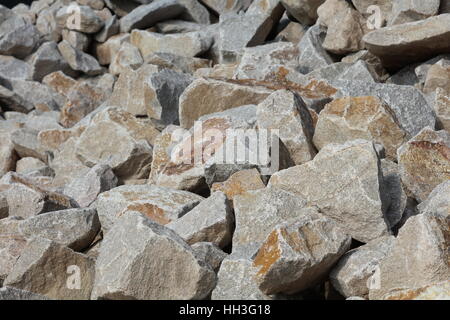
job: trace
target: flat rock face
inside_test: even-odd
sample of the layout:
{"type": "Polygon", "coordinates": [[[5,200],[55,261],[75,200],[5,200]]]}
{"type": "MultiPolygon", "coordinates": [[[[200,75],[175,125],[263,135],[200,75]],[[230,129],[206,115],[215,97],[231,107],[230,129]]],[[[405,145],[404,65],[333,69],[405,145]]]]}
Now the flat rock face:
{"type": "Polygon", "coordinates": [[[433,0],[424,2],[418,1],[399,0],[393,2],[392,11],[392,16],[389,22],[392,25],[398,24],[402,24],[419,20],[422,20],[435,15],[438,14],[441,2],[440,0],[433,0]]]}
{"type": "Polygon", "coordinates": [[[450,198],[448,197],[450,189],[450,182],[446,181],[439,185],[432,191],[427,199],[418,205],[418,208],[421,213],[437,213],[445,216],[450,214],[448,210],[450,207],[450,198]]]}
{"type": "Polygon", "coordinates": [[[340,292],[344,297],[360,296],[358,297],[368,298],[370,283],[369,278],[377,272],[380,263],[390,251],[394,245],[395,239],[392,235],[373,240],[366,244],[355,249],[349,251],[339,259],[339,261],[330,274],[330,278],[334,288],[340,292]]]}
{"type": "Polygon", "coordinates": [[[397,150],[407,139],[407,134],[401,127],[392,111],[388,105],[377,98],[372,96],[365,97],[349,97],[337,99],[326,105],[319,115],[319,119],[316,125],[313,142],[315,146],[320,149],[330,143],[342,143],[357,139],[363,139],[372,140],[384,146],[386,150],[386,155],[391,159],[395,160],[397,156],[397,150]]]}
{"type": "Polygon", "coordinates": [[[68,6],[61,8],[56,14],[56,20],[58,24],[61,28],[65,28],[89,34],[98,32],[104,25],[103,20],[88,6],[83,5],[74,7],[68,6]],[[74,14],[77,14],[76,21],[72,21],[74,14]]]}
{"type": "Polygon", "coordinates": [[[326,276],[331,268],[337,261],[350,247],[351,237],[343,232],[341,228],[333,221],[317,213],[317,209],[313,209],[301,216],[290,220],[275,227],[266,238],[253,260],[253,266],[257,268],[256,280],[261,290],[268,295],[281,292],[291,294],[306,289],[326,276]]]}
{"type": "Polygon", "coordinates": [[[5,281],[3,285],[47,296],[52,299],[65,300],[89,300],[94,278],[94,260],[82,254],[75,252],[68,248],[46,239],[38,237],[30,241],[15,264],[5,281]],[[69,278],[71,274],[79,279],[69,278]],[[43,276],[45,281],[40,280],[43,276]]]}
{"type": "Polygon", "coordinates": [[[169,299],[203,299],[208,295],[215,285],[216,275],[206,263],[198,259],[193,249],[172,231],[132,211],[128,211],[120,217],[103,241],[96,264],[96,275],[92,299],[146,299],[150,300],[169,299]]]}
{"type": "Polygon", "coordinates": [[[306,205],[306,201],[294,194],[273,188],[267,188],[259,190],[251,191],[245,194],[239,195],[234,198],[234,208],[236,223],[236,228],[233,237],[233,253],[237,252],[242,254],[244,257],[251,258],[257,251],[275,226],[291,218],[299,217],[307,211],[303,211],[306,205]]]}
{"type": "Polygon", "coordinates": [[[195,252],[197,257],[209,264],[212,269],[216,272],[218,272],[222,262],[228,255],[228,254],[223,251],[216,245],[210,242],[196,242],[191,247],[195,252]]]}
{"type": "Polygon", "coordinates": [[[415,22],[406,23],[373,31],[364,36],[363,40],[368,50],[380,58],[386,67],[400,67],[412,62],[420,61],[435,55],[448,52],[450,40],[450,14],[444,14],[415,22]]]}
{"type": "Polygon", "coordinates": [[[192,209],[202,201],[202,197],[189,192],[160,187],[153,185],[132,185],[128,186],[121,186],[103,193],[99,196],[96,205],[103,231],[109,230],[117,219],[125,211],[135,211],[161,224],[166,224],[181,217],[192,209]]]}
{"type": "Polygon", "coordinates": [[[316,153],[312,143],[312,138],[314,130],[312,119],[308,109],[303,101],[299,96],[287,91],[277,91],[269,96],[261,103],[257,107],[257,124],[259,129],[278,130],[278,135],[280,139],[284,144],[288,150],[291,158],[297,166],[313,159],[316,153]]]}
{"type": "Polygon", "coordinates": [[[341,227],[355,239],[362,242],[366,242],[389,233],[384,214],[388,200],[384,198],[382,177],[380,172],[379,161],[372,143],[364,140],[355,140],[342,145],[331,144],[322,149],[313,160],[305,164],[277,172],[271,178],[269,182],[270,187],[282,189],[297,195],[311,204],[319,207],[324,215],[338,222],[341,227]]]}
{"type": "Polygon", "coordinates": [[[444,130],[440,131],[435,131],[430,128],[424,128],[421,132],[398,149],[398,158],[400,171],[403,183],[411,191],[418,201],[424,201],[435,187],[449,179],[450,159],[450,136],[448,132],[444,130]]]}
{"type": "Polygon", "coordinates": [[[325,0],[302,0],[298,1],[294,0],[281,0],[281,2],[286,9],[288,13],[289,13],[298,21],[305,24],[309,25],[313,25],[315,21],[318,19],[317,10],[321,4],[325,2],[325,0]]]}
{"type": "Polygon", "coordinates": [[[92,56],[74,47],[68,42],[64,40],[58,44],[58,48],[61,54],[68,63],[73,70],[79,71],[87,74],[88,75],[97,75],[102,73],[103,71],[100,65],[96,59],[92,56]]]}
{"type": "Polygon", "coordinates": [[[225,247],[231,243],[232,234],[234,225],[234,217],[226,196],[221,192],[217,192],[212,194],[209,198],[204,200],[192,210],[180,218],[168,224],[167,227],[173,230],[190,245],[200,242],[210,242],[221,248],[225,247]]]}
{"type": "Polygon", "coordinates": [[[382,299],[399,291],[404,290],[408,290],[431,285],[440,282],[449,280],[450,268],[448,264],[449,254],[448,250],[449,244],[449,216],[436,213],[428,213],[422,214],[409,218],[405,224],[401,229],[389,254],[381,261],[379,273],[377,279],[373,279],[377,285],[370,289],[369,294],[369,299],[382,299]],[[428,271],[433,269],[433,273],[428,271]]]}
{"type": "Polygon", "coordinates": [[[249,87],[216,80],[208,80],[200,78],[192,82],[186,89],[180,97],[179,116],[181,127],[188,129],[194,125],[194,122],[204,115],[227,110],[236,107],[252,104],[256,104],[263,101],[270,93],[267,89],[255,87],[249,87]]]}

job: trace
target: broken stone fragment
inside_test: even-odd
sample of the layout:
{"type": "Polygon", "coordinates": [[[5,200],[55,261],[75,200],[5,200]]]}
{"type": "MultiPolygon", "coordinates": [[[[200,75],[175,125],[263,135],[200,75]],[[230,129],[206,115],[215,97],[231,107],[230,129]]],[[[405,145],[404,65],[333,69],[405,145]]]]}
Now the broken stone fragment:
{"type": "Polygon", "coordinates": [[[77,31],[84,33],[90,34],[98,32],[102,28],[104,24],[103,20],[88,6],[77,6],[70,5],[62,8],[57,11],[56,15],[56,19],[57,23],[61,29],[64,28],[77,31]]]}
{"type": "Polygon", "coordinates": [[[423,287],[398,291],[388,294],[383,298],[386,300],[450,300],[450,281],[444,281],[435,284],[431,284],[423,287]]]}
{"type": "Polygon", "coordinates": [[[0,219],[3,219],[8,217],[9,215],[9,208],[6,196],[2,194],[0,194],[0,219]]]}
{"type": "Polygon", "coordinates": [[[291,158],[297,166],[313,159],[316,153],[315,149],[312,143],[312,139],[314,132],[313,122],[307,107],[301,98],[293,93],[285,90],[280,90],[272,94],[257,106],[257,124],[259,129],[277,130],[277,135],[286,147],[289,152],[291,158]]]}
{"type": "Polygon", "coordinates": [[[62,39],[68,42],[74,48],[84,52],[88,51],[89,47],[91,43],[91,38],[86,34],[82,33],[78,31],[63,29],[62,32],[62,39]]]}
{"type": "Polygon", "coordinates": [[[309,288],[324,279],[332,267],[338,260],[350,247],[351,239],[336,223],[310,209],[308,213],[280,224],[273,229],[262,244],[253,260],[253,266],[259,269],[255,277],[261,291],[267,294],[282,293],[292,294],[309,288]]]}
{"type": "Polygon", "coordinates": [[[88,75],[93,76],[103,73],[103,70],[96,59],[92,56],[83,52],[82,51],[71,46],[68,42],[64,40],[58,44],[58,48],[61,54],[68,63],[73,70],[84,72],[88,75]]]}
{"type": "Polygon", "coordinates": [[[299,65],[298,69],[301,73],[306,74],[311,72],[319,68],[324,67],[328,65],[333,63],[332,57],[327,53],[322,44],[325,38],[326,34],[325,30],[320,25],[316,25],[309,28],[302,39],[299,44],[300,53],[299,58],[299,65]]]}
{"type": "Polygon", "coordinates": [[[389,227],[384,216],[390,201],[385,194],[379,161],[373,143],[365,140],[353,140],[342,145],[330,144],[321,149],[313,161],[274,173],[269,181],[268,187],[279,188],[292,193],[306,200],[311,205],[317,206],[324,215],[334,220],[349,234],[355,239],[362,242],[367,242],[382,236],[389,234],[389,227]]]}
{"type": "Polygon", "coordinates": [[[152,221],[133,211],[127,211],[117,221],[113,227],[104,238],[96,264],[96,274],[94,288],[92,294],[92,299],[133,299],[156,300],[173,299],[196,300],[205,298],[216,285],[216,275],[209,265],[197,257],[195,251],[171,230],[152,221]]]}
{"type": "Polygon", "coordinates": [[[425,19],[438,14],[441,2],[441,0],[417,1],[397,0],[392,2],[392,9],[391,18],[387,24],[392,25],[402,24],[406,23],[425,19]]]}
{"type": "Polygon", "coordinates": [[[120,49],[123,43],[130,42],[130,34],[126,33],[124,34],[118,34],[111,37],[104,42],[95,46],[95,53],[99,63],[102,65],[109,65],[113,60],[115,56],[120,49]]]}
{"type": "Polygon", "coordinates": [[[13,79],[30,80],[32,77],[32,70],[29,64],[21,60],[17,59],[12,56],[6,56],[0,55],[0,78],[9,79],[13,79]]]}
{"type": "Polygon", "coordinates": [[[137,70],[144,62],[144,61],[138,49],[134,46],[128,43],[124,43],[119,50],[111,63],[109,68],[109,72],[114,75],[119,75],[123,72],[128,69],[137,70]]]}
{"type": "Polygon", "coordinates": [[[163,1],[158,1],[148,4],[139,6],[123,17],[120,21],[120,31],[123,33],[129,32],[134,29],[144,29],[149,28],[156,24],[157,22],[167,20],[177,16],[183,12],[184,7],[179,1],[173,0],[167,0],[163,1]]]}
{"type": "Polygon", "coordinates": [[[396,68],[401,67],[413,62],[422,61],[435,55],[448,52],[450,48],[450,14],[443,14],[423,20],[383,28],[370,32],[364,36],[363,40],[368,50],[382,60],[384,66],[388,68],[396,68]]]}
{"type": "Polygon", "coordinates": [[[0,183],[5,185],[2,193],[6,197],[8,204],[10,216],[16,216],[26,218],[48,212],[62,210],[72,208],[77,208],[78,204],[72,199],[62,194],[44,189],[31,179],[25,177],[13,172],[6,174],[0,181],[0,183]]]}
{"type": "Polygon", "coordinates": [[[109,107],[95,115],[91,122],[81,135],[75,147],[76,153],[79,158],[86,166],[91,167],[97,164],[107,164],[112,168],[116,176],[121,180],[140,178],[148,176],[151,164],[152,154],[153,153],[152,146],[154,139],[158,133],[156,129],[150,126],[140,119],[135,118],[132,114],[118,108],[109,107]]]}
{"type": "Polygon", "coordinates": [[[60,300],[89,300],[94,279],[95,265],[94,260],[85,256],[57,243],[47,239],[37,237],[29,242],[6,279],[3,285],[20,289],[47,296],[50,298],[60,300]],[[71,279],[71,275],[75,277],[74,272],[81,277],[71,279]]]}
{"type": "Polygon", "coordinates": [[[42,214],[20,221],[18,225],[18,230],[20,234],[29,239],[37,236],[54,241],[59,244],[66,246],[75,251],[80,252],[89,247],[100,229],[100,224],[97,213],[95,209],[67,209],[69,210],[56,211],[42,214]]]}
{"type": "Polygon", "coordinates": [[[435,131],[428,127],[426,127],[417,135],[398,149],[398,162],[402,181],[419,202],[424,201],[436,186],[450,179],[450,135],[446,130],[435,131]]]}
{"type": "Polygon", "coordinates": [[[106,41],[112,36],[118,34],[120,30],[120,26],[119,21],[115,15],[105,21],[104,27],[95,35],[95,40],[98,42],[102,43],[106,41]]]}
{"type": "Polygon", "coordinates": [[[408,135],[402,128],[389,106],[378,98],[371,96],[365,97],[348,97],[337,99],[326,105],[324,109],[320,112],[319,119],[316,126],[313,140],[315,145],[319,150],[329,143],[344,143],[348,141],[359,139],[367,139],[381,144],[385,147],[388,158],[395,160],[397,156],[397,149],[408,139],[408,135]]]}
{"type": "Polygon", "coordinates": [[[109,166],[100,164],[93,167],[83,176],[74,180],[64,188],[64,192],[63,193],[74,199],[82,208],[89,207],[97,198],[102,193],[111,190],[117,186],[118,180],[109,166]]]}
{"type": "Polygon", "coordinates": [[[318,18],[317,11],[318,7],[326,0],[281,0],[281,2],[286,9],[288,13],[298,21],[305,24],[309,25],[313,25],[318,18]]]}
{"type": "Polygon", "coordinates": [[[246,193],[253,190],[265,189],[265,185],[262,180],[260,174],[257,169],[249,169],[245,170],[239,171],[231,175],[225,182],[221,182],[213,183],[211,190],[212,192],[219,191],[223,192],[229,200],[233,201],[236,196],[246,193]]]}
{"type": "Polygon", "coordinates": [[[444,216],[446,215],[450,215],[450,196],[449,198],[450,190],[450,181],[446,181],[437,186],[430,194],[428,198],[424,201],[418,205],[418,210],[423,214],[432,213],[436,213],[440,214],[444,216]]]}
{"type": "Polygon", "coordinates": [[[368,298],[370,282],[369,278],[377,272],[380,263],[386,256],[393,247],[395,239],[392,235],[373,240],[366,244],[355,249],[349,251],[341,257],[339,261],[330,274],[330,279],[333,287],[341,293],[345,297],[358,296],[364,298],[368,298]]]}
{"type": "Polygon", "coordinates": [[[450,274],[450,267],[448,263],[448,255],[449,239],[448,234],[450,225],[448,212],[445,216],[438,213],[429,213],[425,214],[420,214],[409,218],[400,230],[398,235],[392,248],[386,257],[381,261],[378,272],[370,280],[374,284],[369,291],[369,298],[372,300],[383,299],[401,290],[408,290],[431,285],[440,282],[449,280],[450,274]]]}
{"type": "Polygon", "coordinates": [[[135,211],[160,224],[164,225],[181,217],[198,205],[204,198],[190,192],[161,187],[153,185],[127,185],[118,187],[106,192],[101,193],[97,200],[96,205],[103,231],[105,232],[109,230],[117,219],[126,211],[135,211]]]}
{"type": "Polygon", "coordinates": [[[200,68],[209,68],[211,65],[211,61],[207,59],[191,57],[186,57],[174,54],[161,52],[157,52],[146,56],[144,59],[145,63],[156,65],[164,68],[171,69],[175,71],[184,73],[193,74],[200,68]]]}
{"type": "Polygon", "coordinates": [[[131,33],[130,42],[140,50],[142,56],[144,57],[150,54],[158,52],[169,53],[187,57],[196,57],[207,51],[211,47],[213,39],[211,35],[205,32],[192,32],[176,34],[169,34],[165,35],[153,32],[138,30],[133,30],[131,33]]]}
{"type": "Polygon", "coordinates": [[[270,94],[269,90],[259,87],[253,87],[240,85],[216,80],[208,80],[200,78],[193,81],[186,89],[180,97],[179,108],[179,117],[181,127],[188,129],[194,125],[194,122],[204,115],[227,110],[236,107],[252,104],[256,104],[261,102],[270,94]]]}
{"type": "Polygon", "coordinates": [[[0,285],[11,271],[16,261],[21,254],[27,243],[27,239],[18,231],[18,226],[21,220],[20,218],[16,217],[11,217],[7,218],[0,219],[0,236],[2,240],[0,243],[0,285]]]}
{"type": "Polygon", "coordinates": [[[10,301],[17,300],[51,300],[47,297],[39,294],[37,294],[27,291],[18,289],[10,287],[2,287],[4,288],[0,288],[0,300],[10,301]]]}
{"type": "Polygon", "coordinates": [[[173,230],[190,245],[200,242],[210,242],[223,249],[231,243],[232,233],[234,225],[234,217],[225,194],[221,192],[215,192],[208,198],[204,200],[192,210],[180,218],[168,224],[167,227],[173,230]]]}

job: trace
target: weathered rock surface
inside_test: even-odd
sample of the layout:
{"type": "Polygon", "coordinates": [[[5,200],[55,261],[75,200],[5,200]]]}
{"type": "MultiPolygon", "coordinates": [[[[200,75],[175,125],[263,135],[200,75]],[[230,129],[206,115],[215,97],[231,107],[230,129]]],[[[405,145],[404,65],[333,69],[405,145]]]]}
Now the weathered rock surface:
{"type": "Polygon", "coordinates": [[[212,243],[208,242],[197,242],[191,246],[194,251],[199,258],[209,264],[216,273],[219,269],[223,260],[229,255],[219,248],[219,247],[212,243]]]}
{"type": "Polygon", "coordinates": [[[294,0],[281,0],[281,2],[288,12],[292,16],[298,21],[309,25],[313,25],[318,18],[317,11],[318,7],[326,0],[302,0],[298,1],[294,0]]]}
{"type": "Polygon", "coordinates": [[[370,282],[369,279],[372,275],[376,274],[380,263],[387,255],[393,247],[395,240],[394,236],[388,236],[373,240],[366,244],[355,249],[349,251],[341,257],[339,261],[330,274],[330,278],[334,288],[340,292],[344,297],[360,296],[358,297],[368,298],[370,282]]]}
{"type": "Polygon", "coordinates": [[[222,248],[230,244],[234,225],[234,217],[226,196],[221,192],[215,192],[208,198],[204,200],[192,210],[180,218],[166,225],[174,231],[190,245],[200,242],[210,242],[222,248]]]}
{"type": "Polygon", "coordinates": [[[66,29],[78,31],[89,34],[98,32],[102,28],[104,24],[103,20],[97,15],[96,15],[95,11],[88,6],[82,5],[80,6],[67,6],[60,9],[56,14],[56,20],[59,26],[66,29]]]}
{"type": "Polygon", "coordinates": [[[401,177],[404,184],[409,189],[419,202],[424,201],[435,187],[444,182],[450,179],[450,137],[449,133],[443,130],[439,131],[435,131],[428,127],[425,128],[417,135],[398,149],[398,159],[401,177]]]}
{"type": "Polygon", "coordinates": [[[11,287],[2,287],[4,288],[0,288],[0,300],[50,300],[47,297],[27,291],[18,289],[11,287]]]}
{"type": "Polygon", "coordinates": [[[124,211],[133,211],[138,212],[160,224],[166,224],[181,217],[198,205],[203,199],[202,197],[192,193],[184,191],[170,189],[153,185],[131,185],[127,186],[120,186],[102,194],[98,197],[96,205],[103,231],[109,230],[117,219],[122,215],[124,211]]]}
{"type": "Polygon", "coordinates": [[[6,279],[3,285],[47,296],[52,299],[71,300],[85,300],[89,299],[94,279],[94,260],[72,250],[53,241],[42,238],[35,238],[29,242],[6,279]]]}
{"type": "Polygon", "coordinates": [[[363,242],[372,240],[389,233],[388,226],[384,216],[389,200],[385,198],[384,187],[377,154],[372,143],[364,140],[354,140],[342,145],[331,144],[324,147],[313,160],[302,165],[293,167],[276,173],[272,176],[269,182],[270,187],[282,189],[295,194],[306,200],[310,204],[318,206],[324,215],[338,222],[341,227],[356,240],[363,242]]]}
{"type": "Polygon", "coordinates": [[[58,44],[58,48],[60,52],[64,58],[68,63],[73,70],[80,71],[85,73],[89,75],[97,75],[102,73],[103,71],[101,67],[96,59],[90,55],[85,53],[80,50],[73,47],[65,40],[58,44]]]}
{"type": "Polygon", "coordinates": [[[147,299],[151,300],[166,299],[204,299],[215,286],[216,276],[210,266],[197,258],[194,250],[172,231],[132,211],[127,211],[117,221],[103,241],[96,264],[96,275],[92,298],[115,299],[147,299]]]}
{"type": "Polygon", "coordinates": [[[267,237],[253,260],[253,266],[257,268],[256,280],[261,290],[266,294],[281,293],[292,294],[306,289],[325,278],[332,267],[343,254],[349,249],[351,242],[351,237],[345,233],[335,222],[311,210],[308,213],[276,226],[267,237]]]}
{"type": "Polygon", "coordinates": [[[424,214],[431,213],[436,213],[440,214],[444,216],[450,214],[449,207],[450,209],[450,199],[449,195],[450,187],[450,182],[446,181],[439,185],[432,191],[427,199],[418,205],[419,211],[424,214]]]}
{"type": "Polygon", "coordinates": [[[389,106],[378,98],[371,96],[365,97],[348,97],[337,99],[326,105],[319,115],[319,119],[316,126],[314,136],[314,144],[319,150],[330,143],[344,143],[348,141],[359,139],[364,139],[371,140],[384,146],[388,157],[395,160],[397,156],[397,149],[407,140],[408,136],[399,123],[389,106]]]}

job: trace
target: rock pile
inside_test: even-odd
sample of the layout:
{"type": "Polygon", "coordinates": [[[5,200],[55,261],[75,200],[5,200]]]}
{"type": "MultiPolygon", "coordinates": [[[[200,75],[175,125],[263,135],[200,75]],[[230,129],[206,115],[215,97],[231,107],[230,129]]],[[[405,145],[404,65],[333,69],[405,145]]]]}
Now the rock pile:
{"type": "Polygon", "coordinates": [[[402,0],[143,0],[37,0],[29,6],[22,4],[10,9],[0,5],[0,299],[318,299],[450,299],[450,2],[445,0],[410,1],[402,0]]]}

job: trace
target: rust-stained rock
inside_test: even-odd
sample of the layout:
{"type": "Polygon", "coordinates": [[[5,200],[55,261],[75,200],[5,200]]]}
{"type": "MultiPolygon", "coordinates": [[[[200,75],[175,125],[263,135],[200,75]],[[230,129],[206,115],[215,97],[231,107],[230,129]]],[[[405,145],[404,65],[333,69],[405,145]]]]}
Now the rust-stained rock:
{"type": "Polygon", "coordinates": [[[398,151],[398,159],[401,176],[403,182],[416,198],[419,202],[424,201],[435,187],[441,183],[450,179],[450,135],[446,130],[435,131],[428,127],[426,127],[413,138],[402,146],[398,151]]]}
{"type": "Polygon", "coordinates": [[[316,209],[310,208],[307,212],[297,218],[292,219],[277,226],[272,230],[263,243],[253,261],[253,266],[257,268],[256,280],[262,292],[267,294],[282,293],[292,294],[309,288],[325,278],[332,267],[345,252],[350,248],[351,238],[335,222],[319,214],[316,209]]]}
{"type": "Polygon", "coordinates": [[[385,300],[450,300],[450,281],[445,281],[439,283],[433,284],[418,288],[403,290],[383,296],[385,300]]]}
{"type": "Polygon", "coordinates": [[[109,230],[117,219],[126,211],[136,211],[158,223],[164,225],[184,215],[202,201],[202,197],[192,193],[153,185],[129,185],[125,186],[121,186],[100,194],[97,201],[97,209],[102,227],[104,232],[109,230]]]}
{"type": "Polygon", "coordinates": [[[384,146],[388,157],[395,160],[397,156],[397,149],[408,139],[408,135],[401,127],[395,115],[388,105],[375,96],[367,96],[365,97],[347,97],[337,99],[326,105],[324,109],[320,112],[319,117],[315,131],[313,141],[315,145],[319,150],[329,143],[344,143],[347,141],[358,139],[364,139],[371,140],[384,146]]]}

